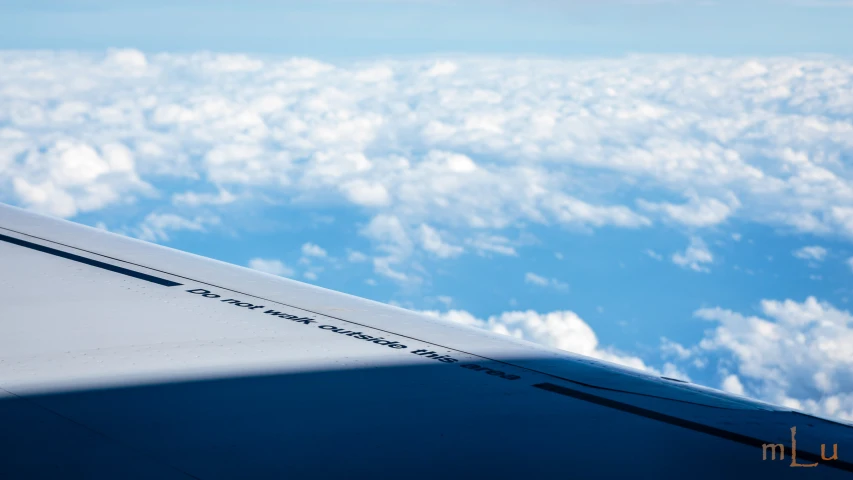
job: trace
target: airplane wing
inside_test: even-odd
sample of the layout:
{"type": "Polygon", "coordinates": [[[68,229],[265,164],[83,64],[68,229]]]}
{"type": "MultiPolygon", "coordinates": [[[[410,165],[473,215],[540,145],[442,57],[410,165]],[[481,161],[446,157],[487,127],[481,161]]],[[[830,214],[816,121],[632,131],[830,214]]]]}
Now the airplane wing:
{"type": "Polygon", "coordinates": [[[853,427],[744,398],[423,316],[417,313],[59,220],[0,205],[0,478],[349,478],[372,477],[431,478],[748,478],[849,478],[853,468],[853,427]]]}

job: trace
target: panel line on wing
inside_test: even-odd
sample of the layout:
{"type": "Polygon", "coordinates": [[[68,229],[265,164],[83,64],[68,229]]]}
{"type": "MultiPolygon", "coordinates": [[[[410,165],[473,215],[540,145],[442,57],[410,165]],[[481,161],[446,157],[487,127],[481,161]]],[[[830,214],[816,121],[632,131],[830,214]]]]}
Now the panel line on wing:
{"type": "Polygon", "coordinates": [[[128,276],[160,285],[170,287],[183,285],[177,282],[133,270],[92,259],[34,243],[16,238],[0,234],[0,240],[8,243],[27,248],[59,257],[128,276]]]}
{"type": "MultiPolygon", "coordinates": [[[[558,394],[643,417],[653,420],[711,435],[720,438],[750,446],[761,448],[766,441],[738,433],[666,414],[634,405],[576,390],[567,387],[545,382],[547,383],[534,384],[533,387],[558,394]]],[[[846,471],[853,472],[853,463],[837,460],[827,463],[820,464],[846,471]]],[[[798,456],[803,459],[814,462],[822,461],[821,455],[802,450],[797,452],[798,456]]]]}

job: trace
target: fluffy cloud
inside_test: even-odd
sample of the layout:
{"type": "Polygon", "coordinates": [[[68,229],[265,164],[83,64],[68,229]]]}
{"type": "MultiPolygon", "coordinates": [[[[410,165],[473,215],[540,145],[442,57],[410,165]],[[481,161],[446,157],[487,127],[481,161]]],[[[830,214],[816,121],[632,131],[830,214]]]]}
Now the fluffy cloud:
{"type": "MultiPolygon", "coordinates": [[[[358,210],[367,219],[396,219],[407,241],[394,243],[368,236],[384,254],[373,259],[377,270],[401,279],[413,275],[404,259],[418,251],[448,257],[463,253],[516,255],[508,230],[531,224],[585,231],[600,228],[645,228],[660,220],[696,231],[734,219],[794,231],[853,238],[853,185],[844,163],[853,150],[853,62],[840,58],[697,58],[681,56],[640,56],[583,60],[535,58],[459,57],[327,63],[309,59],[209,53],[147,55],[134,50],[111,50],[103,54],[68,52],[0,52],[0,199],[64,217],[139,200],[171,203],[183,217],[202,215],[205,207],[255,201],[294,205],[344,205],[358,210]],[[178,183],[185,193],[170,191],[178,183]]],[[[706,270],[703,250],[695,248],[676,257],[688,268],[706,270]]]]}
{"type": "Polygon", "coordinates": [[[643,252],[653,259],[659,261],[663,260],[663,255],[660,254],[651,249],[647,249],[643,252]]]}
{"type": "Polygon", "coordinates": [[[735,196],[729,194],[726,203],[715,198],[701,198],[692,194],[687,204],[656,203],[650,202],[641,199],[637,202],[642,208],[654,212],[661,212],[674,221],[692,227],[704,227],[713,226],[723,222],[741,205],[735,196]]]}
{"type": "Polygon", "coordinates": [[[548,287],[553,288],[559,290],[568,290],[569,286],[565,283],[558,280],[554,278],[547,278],[536,274],[531,272],[527,272],[524,277],[525,283],[526,283],[542,287],[548,287]]]}
{"type": "MultiPolygon", "coordinates": [[[[601,347],[594,331],[585,321],[572,311],[558,311],[542,314],[530,310],[506,312],[482,320],[463,310],[451,310],[446,312],[430,311],[421,312],[428,315],[514,337],[579,354],[596,358],[643,370],[657,372],[648,366],[638,357],[627,355],[609,347],[601,347]]],[[[683,377],[674,368],[670,367],[669,373],[683,377]]]]}
{"type": "Polygon", "coordinates": [[[153,213],[146,216],[144,220],[140,225],[135,233],[137,237],[143,240],[155,242],[163,242],[168,241],[170,232],[181,231],[187,231],[204,232],[208,226],[220,224],[220,219],[217,217],[208,217],[198,216],[192,219],[183,217],[173,214],[163,214],[153,213]]]}
{"type": "Polygon", "coordinates": [[[204,205],[223,205],[231,203],[237,200],[237,197],[223,189],[220,189],[217,194],[189,192],[172,195],[172,201],[174,205],[184,205],[192,207],[196,207],[204,205]]]}
{"type": "Polygon", "coordinates": [[[358,251],[349,251],[347,255],[347,261],[354,263],[359,263],[363,262],[367,260],[367,256],[363,253],[358,251]]]}
{"type": "Polygon", "coordinates": [[[380,206],[385,205],[389,202],[390,198],[388,191],[381,183],[369,182],[360,179],[356,179],[342,185],[341,188],[348,200],[355,204],[365,206],[380,206]]]}
{"type": "Polygon", "coordinates": [[[530,272],[525,274],[525,283],[528,283],[540,286],[546,286],[550,283],[548,279],[535,274],[530,272]]]}
{"type": "Polygon", "coordinates": [[[443,241],[439,233],[428,225],[424,224],[420,226],[420,234],[422,246],[425,250],[432,253],[441,258],[455,257],[461,254],[464,250],[462,247],[451,245],[443,241]]]}
{"type": "Polygon", "coordinates": [[[19,162],[5,161],[9,164],[7,172],[0,168],[0,178],[6,173],[10,178],[13,191],[22,204],[37,211],[58,216],[69,217],[81,212],[101,209],[107,205],[129,199],[133,194],[147,192],[151,188],[139,178],[133,154],[123,143],[109,142],[100,145],[97,149],[88,143],[69,140],[56,140],[37,150],[23,150],[15,153],[22,158],[19,162]]]}
{"type": "Polygon", "coordinates": [[[721,383],[721,389],[727,392],[732,393],[738,395],[745,395],[745,390],[738,376],[734,374],[730,374],[725,377],[721,383]]]}
{"type": "Polygon", "coordinates": [[[794,250],[793,255],[797,258],[810,261],[810,262],[822,262],[825,258],[828,252],[826,249],[820,246],[805,246],[795,251],[794,250]]]}
{"type": "Polygon", "coordinates": [[[468,239],[466,243],[481,255],[496,254],[507,256],[517,256],[517,252],[512,243],[508,238],[498,235],[486,235],[480,234],[468,239]]]}
{"type": "Polygon", "coordinates": [[[293,269],[287,266],[279,260],[273,259],[254,258],[249,261],[248,266],[253,269],[274,275],[289,277],[291,277],[296,273],[293,269]]]}
{"type": "Polygon", "coordinates": [[[717,368],[721,378],[721,388],[733,393],[746,394],[791,407],[819,414],[853,420],[853,319],[853,315],[811,296],[801,302],[790,300],[763,300],[760,305],[760,315],[747,315],[721,308],[703,308],[695,312],[696,317],[714,324],[699,343],[689,348],[665,341],[664,352],[677,358],[678,362],[700,367],[717,368]],[[717,361],[715,365],[707,361],[713,352],[717,361]]]}
{"type": "Polygon", "coordinates": [[[377,215],[362,229],[361,233],[379,243],[378,249],[384,254],[373,259],[374,271],[378,274],[399,281],[406,281],[410,279],[408,275],[396,269],[396,265],[401,263],[408,258],[413,249],[413,243],[402,222],[395,215],[377,215]]]}
{"type": "Polygon", "coordinates": [[[304,256],[310,257],[325,258],[327,254],[326,250],[315,244],[311,243],[306,243],[301,246],[301,251],[304,256]]]}
{"type": "Polygon", "coordinates": [[[697,237],[692,237],[688,246],[684,252],[677,252],[672,255],[672,261],[677,265],[694,271],[707,273],[711,270],[705,265],[713,263],[713,256],[702,239],[697,237]]]}

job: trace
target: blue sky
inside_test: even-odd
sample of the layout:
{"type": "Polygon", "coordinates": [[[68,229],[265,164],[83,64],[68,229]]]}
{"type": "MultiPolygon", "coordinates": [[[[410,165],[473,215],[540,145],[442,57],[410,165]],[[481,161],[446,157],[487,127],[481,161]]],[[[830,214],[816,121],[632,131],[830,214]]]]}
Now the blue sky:
{"type": "Polygon", "coordinates": [[[206,50],[304,55],[328,58],[347,56],[398,55],[444,52],[523,53],[554,55],[616,55],[633,52],[727,54],[736,55],[803,53],[829,53],[850,54],[853,47],[847,39],[851,15],[848,2],[811,0],[717,1],[594,1],[526,0],[467,1],[435,0],[344,0],[288,1],[250,0],[244,2],[165,0],[115,2],[109,1],[0,1],[0,42],[8,48],[39,48],[104,49],[110,47],[133,47],[148,51],[185,51],[206,50]]]}
{"type": "Polygon", "coordinates": [[[853,418],[853,315],[848,313],[853,275],[853,61],[850,56],[853,7],[843,2],[555,2],[341,1],[333,2],[124,2],[0,2],[0,201],[211,257],[546,344],[830,416],[853,418]]]}

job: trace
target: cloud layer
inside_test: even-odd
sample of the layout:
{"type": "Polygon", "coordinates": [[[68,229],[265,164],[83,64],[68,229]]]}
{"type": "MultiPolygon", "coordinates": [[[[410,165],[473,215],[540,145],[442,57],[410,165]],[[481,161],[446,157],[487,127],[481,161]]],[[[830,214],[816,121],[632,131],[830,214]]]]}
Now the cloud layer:
{"type": "MultiPolygon", "coordinates": [[[[392,238],[372,227],[363,232],[388,254],[377,260],[377,272],[398,278],[412,277],[394,266],[417,250],[443,259],[470,253],[512,254],[515,249],[499,231],[531,223],[583,230],[605,227],[645,228],[658,222],[694,232],[737,219],[800,232],[853,237],[853,188],[844,161],[853,151],[853,63],[837,57],[742,59],[644,56],[602,60],[567,60],[491,57],[449,57],[334,64],[301,58],[277,58],[215,53],[146,55],[134,50],[113,50],[101,55],[70,52],[0,52],[0,183],[4,200],[63,217],[146,199],[160,201],[162,212],[196,217],[203,207],[264,198],[287,204],[345,204],[397,231],[392,238]]],[[[679,255],[679,264],[700,271],[707,268],[696,247],[679,255]]]]}

